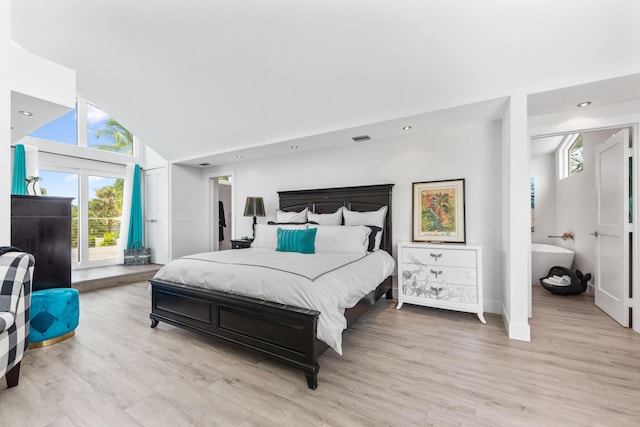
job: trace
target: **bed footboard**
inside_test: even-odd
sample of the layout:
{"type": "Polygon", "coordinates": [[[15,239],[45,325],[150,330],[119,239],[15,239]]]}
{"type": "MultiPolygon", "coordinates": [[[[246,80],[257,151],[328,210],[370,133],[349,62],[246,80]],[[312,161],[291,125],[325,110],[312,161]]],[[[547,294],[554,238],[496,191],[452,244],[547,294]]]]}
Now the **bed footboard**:
{"type": "Polygon", "coordinates": [[[213,290],[208,290],[153,279],[150,280],[152,297],[151,324],[152,329],[161,321],[247,348],[280,361],[303,371],[310,389],[317,388],[317,377],[319,369],[318,358],[326,346],[322,346],[316,337],[319,312],[226,293],[213,290]]]}

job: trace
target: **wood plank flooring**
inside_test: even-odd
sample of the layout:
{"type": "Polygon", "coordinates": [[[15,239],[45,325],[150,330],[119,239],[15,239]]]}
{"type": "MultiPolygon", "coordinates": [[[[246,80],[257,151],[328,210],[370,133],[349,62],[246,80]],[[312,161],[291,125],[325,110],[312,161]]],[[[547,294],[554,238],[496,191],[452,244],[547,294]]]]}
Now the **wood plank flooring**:
{"type": "Polygon", "coordinates": [[[407,305],[397,311],[393,301],[382,300],[344,336],[344,355],[340,357],[329,349],[320,359],[319,387],[314,391],[307,388],[303,373],[242,350],[162,323],[152,330],[148,317],[150,302],[145,282],[81,293],[81,320],[75,337],[49,347],[30,350],[23,361],[19,387],[8,389],[0,382],[0,426],[259,426],[599,426],[634,426],[640,424],[640,335],[619,326],[594,306],[592,297],[584,295],[569,297],[554,296],[534,285],[534,312],[531,343],[508,340],[500,316],[487,315],[487,325],[481,324],[474,315],[407,305]]]}

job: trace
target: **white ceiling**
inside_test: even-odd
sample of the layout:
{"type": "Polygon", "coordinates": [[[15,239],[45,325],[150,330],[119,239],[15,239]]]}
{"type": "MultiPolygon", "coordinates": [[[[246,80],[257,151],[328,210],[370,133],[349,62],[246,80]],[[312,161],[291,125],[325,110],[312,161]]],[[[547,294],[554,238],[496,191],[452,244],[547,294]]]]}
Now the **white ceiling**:
{"type": "Polygon", "coordinates": [[[640,57],[629,46],[640,46],[640,2],[617,0],[541,0],[534,2],[491,0],[464,3],[435,0],[323,0],[180,0],[12,0],[12,31],[14,40],[31,52],[78,71],[78,92],[111,114],[167,160],[188,163],[237,161],[236,156],[266,156],[289,150],[292,145],[314,149],[352,142],[350,137],[366,133],[379,140],[403,136],[402,126],[409,124],[417,132],[461,120],[466,114],[469,120],[499,119],[507,95],[529,94],[530,115],[565,111],[587,97],[600,104],[640,98],[640,57]],[[604,18],[615,13],[616,21],[604,18]]]}

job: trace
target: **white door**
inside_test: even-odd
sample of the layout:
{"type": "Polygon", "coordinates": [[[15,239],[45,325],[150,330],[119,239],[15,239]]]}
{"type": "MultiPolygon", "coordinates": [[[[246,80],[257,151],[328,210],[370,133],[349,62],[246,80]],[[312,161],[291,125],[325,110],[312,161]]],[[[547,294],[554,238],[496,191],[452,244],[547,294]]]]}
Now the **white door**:
{"type": "Polygon", "coordinates": [[[144,192],[145,234],[146,247],[151,248],[152,259],[152,263],[165,264],[169,261],[168,244],[169,240],[168,235],[168,189],[167,168],[158,168],[144,171],[144,192]]]}
{"type": "Polygon", "coordinates": [[[629,282],[629,163],[629,131],[625,128],[596,147],[596,190],[597,204],[595,236],[596,240],[595,285],[595,304],[624,327],[629,327],[629,300],[628,296],[629,282]]]}

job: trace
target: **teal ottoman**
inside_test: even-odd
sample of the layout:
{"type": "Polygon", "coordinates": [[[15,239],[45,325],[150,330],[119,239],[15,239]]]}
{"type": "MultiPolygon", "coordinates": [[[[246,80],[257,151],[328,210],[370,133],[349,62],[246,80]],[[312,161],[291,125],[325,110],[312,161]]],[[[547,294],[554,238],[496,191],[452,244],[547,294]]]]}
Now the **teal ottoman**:
{"type": "Polygon", "coordinates": [[[77,326],[79,322],[79,299],[77,290],[70,288],[52,288],[32,292],[31,297],[30,324],[29,348],[35,348],[50,345],[61,341],[74,335],[77,326]]]}

